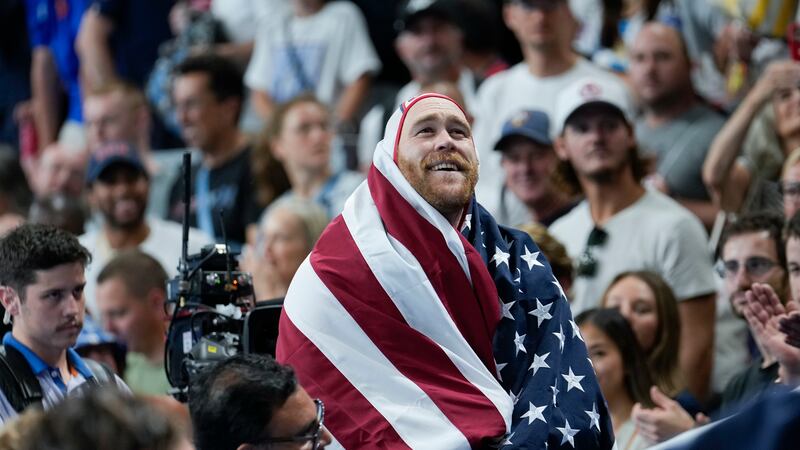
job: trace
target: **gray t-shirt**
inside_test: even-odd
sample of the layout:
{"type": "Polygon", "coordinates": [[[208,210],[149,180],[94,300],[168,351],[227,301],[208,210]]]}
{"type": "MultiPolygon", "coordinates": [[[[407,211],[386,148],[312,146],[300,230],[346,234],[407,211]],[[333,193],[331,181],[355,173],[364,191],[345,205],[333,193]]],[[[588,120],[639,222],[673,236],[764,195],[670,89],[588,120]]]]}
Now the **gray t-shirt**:
{"type": "Polygon", "coordinates": [[[650,127],[643,118],[636,122],[636,137],[644,153],[654,155],[657,161],[657,172],[664,178],[672,197],[696,200],[709,200],[709,196],[702,179],[702,167],[712,141],[725,122],[722,115],[702,104],[698,104],[679,117],[656,128],[650,127]]]}

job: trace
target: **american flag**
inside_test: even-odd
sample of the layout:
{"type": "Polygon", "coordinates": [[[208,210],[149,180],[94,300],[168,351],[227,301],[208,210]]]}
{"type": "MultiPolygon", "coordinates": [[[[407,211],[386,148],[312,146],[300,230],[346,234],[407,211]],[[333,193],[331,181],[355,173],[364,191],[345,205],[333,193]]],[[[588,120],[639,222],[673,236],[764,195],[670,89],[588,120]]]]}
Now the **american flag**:
{"type": "Polygon", "coordinates": [[[511,432],[502,443],[509,448],[574,448],[581,449],[612,448],[614,440],[611,422],[580,332],[572,317],[565,293],[555,278],[547,261],[530,237],[521,231],[497,225],[491,215],[473,200],[462,231],[478,252],[486,265],[496,285],[502,310],[501,319],[494,337],[493,349],[498,379],[515,404],[511,432]]]}
{"type": "Polygon", "coordinates": [[[402,448],[439,449],[502,448],[612,448],[613,440],[610,421],[583,343],[571,317],[568,303],[544,258],[527,234],[499,227],[474,200],[465,213],[463,235],[414,190],[400,172],[393,158],[405,113],[421,95],[396,111],[387,125],[384,139],[377,147],[368,178],[347,201],[343,213],[330,224],[293,279],[284,303],[276,358],[294,367],[303,388],[326,403],[326,426],[343,448],[397,449],[402,448]]]}

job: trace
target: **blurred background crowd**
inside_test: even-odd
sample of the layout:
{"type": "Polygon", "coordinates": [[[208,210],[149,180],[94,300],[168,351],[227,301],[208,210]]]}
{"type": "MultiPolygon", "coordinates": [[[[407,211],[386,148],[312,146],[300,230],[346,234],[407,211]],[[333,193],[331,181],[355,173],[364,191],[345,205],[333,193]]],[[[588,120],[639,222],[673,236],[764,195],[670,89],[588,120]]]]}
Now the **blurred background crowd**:
{"type": "MultiPolygon", "coordinates": [[[[645,448],[722,415],[787,379],[785,356],[765,332],[746,319],[747,292],[755,282],[767,284],[788,311],[800,300],[800,157],[800,44],[794,40],[797,0],[3,0],[0,4],[0,235],[25,222],[52,224],[76,234],[94,257],[87,271],[86,304],[91,316],[77,347],[113,367],[137,394],[161,396],[169,389],[164,373],[165,281],[178,273],[182,219],[191,224],[190,253],[225,238],[241,254],[242,269],[252,272],[258,300],[280,299],[319,235],[365,177],[389,116],[401,102],[424,91],[452,96],[469,114],[481,163],[476,196],[499,222],[529,232],[546,256],[570,299],[613,418],[619,448],[645,448]],[[578,154],[561,140],[564,117],[557,117],[556,95],[586,78],[620,84],[620,103],[631,102],[626,118],[636,145],[617,169],[595,176],[590,166],[595,154],[578,154]],[[189,217],[184,216],[180,159],[184,149],[193,154],[189,217]]],[[[112,409],[114,399],[90,400],[112,409]]],[[[598,132],[598,153],[607,137],[598,132]]]]}

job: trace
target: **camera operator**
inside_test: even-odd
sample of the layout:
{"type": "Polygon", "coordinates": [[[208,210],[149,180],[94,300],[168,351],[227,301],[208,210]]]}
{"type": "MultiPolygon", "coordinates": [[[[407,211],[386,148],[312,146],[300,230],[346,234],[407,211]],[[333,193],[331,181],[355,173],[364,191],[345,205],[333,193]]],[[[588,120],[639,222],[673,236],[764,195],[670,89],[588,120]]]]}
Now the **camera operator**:
{"type": "Polygon", "coordinates": [[[84,360],[72,349],[82,328],[85,309],[83,291],[85,280],[84,270],[91,258],[90,253],[69,233],[50,226],[40,225],[21,225],[0,240],[0,299],[6,311],[4,322],[12,321],[12,331],[3,337],[3,362],[0,367],[0,425],[29,406],[39,403],[49,408],[86,383],[97,384],[104,382],[114,383],[127,391],[127,386],[107,369],[89,360],[84,360]]]}
{"type": "Polygon", "coordinates": [[[323,425],[324,407],[320,400],[312,400],[298,383],[291,368],[277,363],[270,357],[254,354],[239,354],[223,361],[205,370],[190,386],[189,405],[194,431],[194,439],[197,450],[248,450],[276,444],[294,444],[305,449],[309,443],[312,449],[324,448],[331,443],[332,437],[323,425]]]}

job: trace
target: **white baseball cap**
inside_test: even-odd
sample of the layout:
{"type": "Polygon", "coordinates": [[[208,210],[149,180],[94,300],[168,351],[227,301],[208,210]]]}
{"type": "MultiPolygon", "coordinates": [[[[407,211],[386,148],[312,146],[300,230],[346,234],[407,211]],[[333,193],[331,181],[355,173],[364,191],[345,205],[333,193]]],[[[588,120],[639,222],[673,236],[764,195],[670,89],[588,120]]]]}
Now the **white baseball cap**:
{"type": "Polygon", "coordinates": [[[610,75],[606,77],[583,78],[571,84],[558,95],[554,117],[555,133],[560,135],[565,128],[566,122],[571,115],[580,108],[588,104],[605,103],[619,110],[627,122],[631,125],[633,108],[631,99],[627,89],[623,82],[615,79],[610,75]]]}

